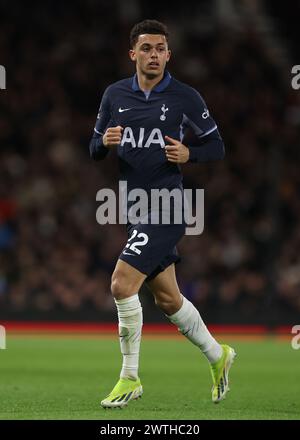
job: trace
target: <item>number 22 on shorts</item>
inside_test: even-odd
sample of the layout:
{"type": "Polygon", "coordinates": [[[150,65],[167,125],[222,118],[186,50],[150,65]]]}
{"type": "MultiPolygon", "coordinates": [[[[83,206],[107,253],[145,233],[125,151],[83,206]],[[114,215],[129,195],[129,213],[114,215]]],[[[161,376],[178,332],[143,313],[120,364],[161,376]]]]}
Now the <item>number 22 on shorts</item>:
{"type": "Polygon", "coordinates": [[[125,247],[129,249],[139,255],[141,254],[142,250],[138,248],[146,245],[148,243],[149,239],[148,235],[144,233],[139,233],[135,228],[131,236],[128,240],[128,242],[125,247]],[[136,239],[140,239],[141,240],[136,240],[136,239]]]}

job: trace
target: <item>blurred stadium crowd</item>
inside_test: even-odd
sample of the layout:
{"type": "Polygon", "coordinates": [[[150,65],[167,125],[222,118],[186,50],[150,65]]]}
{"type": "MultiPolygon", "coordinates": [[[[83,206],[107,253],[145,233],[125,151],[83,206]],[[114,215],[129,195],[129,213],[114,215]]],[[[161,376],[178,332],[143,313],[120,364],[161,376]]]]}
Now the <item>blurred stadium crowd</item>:
{"type": "MultiPolygon", "coordinates": [[[[183,167],[185,188],[205,188],[205,229],[202,236],[185,236],[178,247],[183,259],[178,266],[178,279],[183,293],[192,300],[209,322],[240,322],[283,323],[300,314],[300,229],[299,116],[297,112],[298,98],[285,79],[287,72],[283,72],[258,32],[250,25],[237,29],[215,23],[203,33],[195,26],[188,26],[176,11],[169,11],[161,4],[158,14],[147,8],[122,7],[122,2],[98,2],[90,0],[85,2],[73,1],[71,7],[60,2],[25,3],[1,2],[0,26],[4,37],[0,41],[0,61],[7,69],[7,90],[0,93],[0,317],[61,317],[110,320],[116,310],[110,294],[110,276],[126,238],[125,227],[116,225],[99,226],[96,222],[96,192],[103,187],[116,188],[118,172],[115,154],[103,161],[94,163],[89,157],[88,147],[102,93],[107,85],[134,72],[127,55],[129,45],[127,36],[133,23],[144,18],[158,18],[168,24],[171,33],[170,44],[174,54],[168,69],[176,78],[193,86],[203,95],[212,114],[217,122],[225,143],[227,157],[222,162],[206,164],[188,164],[183,167]]],[[[147,319],[162,320],[160,313],[155,314],[151,296],[145,287],[141,293],[147,319]]]]}

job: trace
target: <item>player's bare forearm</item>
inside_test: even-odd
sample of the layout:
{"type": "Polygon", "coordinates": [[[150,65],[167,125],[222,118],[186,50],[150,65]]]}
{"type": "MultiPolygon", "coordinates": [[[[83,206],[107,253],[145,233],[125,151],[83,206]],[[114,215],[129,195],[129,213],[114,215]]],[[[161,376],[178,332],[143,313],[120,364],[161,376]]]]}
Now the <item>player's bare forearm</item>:
{"type": "Polygon", "coordinates": [[[165,138],[169,143],[169,144],[165,146],[166,157],[169,162],[177,163],[178,164],[182,164],[188,162],[190,154],[189,148],[188,148],[183,144],[179,141],[172,138],[168,136],[165,136],[165,138]]]}

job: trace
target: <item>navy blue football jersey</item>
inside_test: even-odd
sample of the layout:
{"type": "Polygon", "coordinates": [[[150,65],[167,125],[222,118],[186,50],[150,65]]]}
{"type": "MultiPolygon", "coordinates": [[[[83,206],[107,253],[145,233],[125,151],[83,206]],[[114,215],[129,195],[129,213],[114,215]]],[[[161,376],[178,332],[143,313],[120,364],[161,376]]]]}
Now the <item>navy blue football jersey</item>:
{"type": "Polygon", "coordinates": [[[137,188],[143,188],[147,190],[154,188],[175,188],[181,186],[182,176],[180,166],[167,161],[164,149],[167,142],[164,136],[169,136],[183,142],[190,150],[190,162],[197,162],[222,159],[224,155],[224,145],[218,130],[217,126],[200,94],[193,88],[173,78],[168,71],[165,71],[163,79],[149,92],[142,91],[138,85],[137,76],[121,80],[109,86],[105,91],[103,95],[92,139],[90,143],[90,154],[96,160],[103,159],[110,150],[103,145],[102,139],[107,127],[123,126],[121,144],[117,147],[120,166],[120,180],[127,181],[128,189],[137,188]],[[195,141],[190,145],[184,142],[188,130],[192,131],[195,141]]]}

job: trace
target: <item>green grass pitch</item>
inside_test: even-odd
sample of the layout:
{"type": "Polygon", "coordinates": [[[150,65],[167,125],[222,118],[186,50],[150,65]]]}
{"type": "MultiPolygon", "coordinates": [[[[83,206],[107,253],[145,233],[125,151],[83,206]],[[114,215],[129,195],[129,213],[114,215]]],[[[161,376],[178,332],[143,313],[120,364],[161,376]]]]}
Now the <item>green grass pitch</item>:
{"type": "Polygon", "coordinates": [[[1,384],[0,419],[47,419],[156,420],[161,419],[178,420],[237,419],[300,419],[300,350],[293,350],[289,341],[279,341],[268,339],[254,342],[225,340],[236,349],[238,355],[231,371],[231,389],[226,400],[217,405],[213,404],[210,399],[211,382],[207,361],[197,348],[183,338],[173,339],[143,339],[141,349],[140,374],[144,390],[143,398],[132,402],[125,409],[111,409],[105,410],[100,407],[100,400],[108,394],[117,381],[121,363],[118,340],[114,338],[78,337],[71,337],[24,337],[12,336],[7,338],[7,350],[0,350],[0,370],[1,384]]]}

